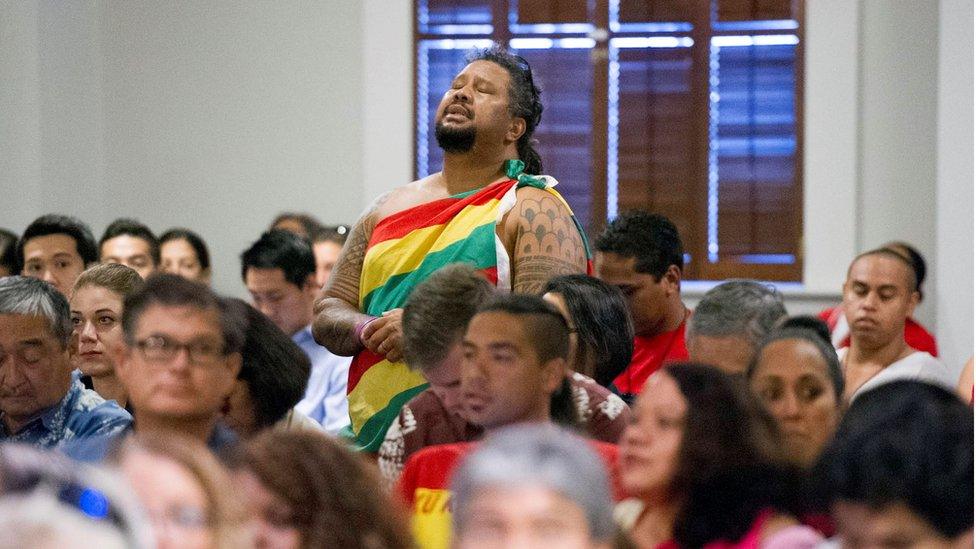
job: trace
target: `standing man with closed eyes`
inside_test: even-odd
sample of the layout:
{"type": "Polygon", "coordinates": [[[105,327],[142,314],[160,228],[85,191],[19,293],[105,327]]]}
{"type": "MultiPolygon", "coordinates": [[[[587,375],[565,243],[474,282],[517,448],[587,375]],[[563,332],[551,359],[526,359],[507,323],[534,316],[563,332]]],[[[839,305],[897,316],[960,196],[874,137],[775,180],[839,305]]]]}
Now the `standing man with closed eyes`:
{"type": "Polygon", "coordinates": [[[587,272],[589,255],[581,229],[564,200],[552,188],[556,181],[542,174],[541,160],[532,143],[532,135],[541,118],[543,107],[527,61],[497,46],[472,55],[444,95],[435,113],[435,136],[444,153],[443,170],[383,195],[369,208],[352,229],[329,282],[315,305],[314,338],[338,355],[354,355],[348,385],[351,428],[347,433],[361,450],[375,453],[400,406],[427,387],[424,378],[403,363],[401,309],[411,289],[439,267],[456,262],[470,263],[495,286],[504,291],[535,293],[554,275],[587,272]]]}

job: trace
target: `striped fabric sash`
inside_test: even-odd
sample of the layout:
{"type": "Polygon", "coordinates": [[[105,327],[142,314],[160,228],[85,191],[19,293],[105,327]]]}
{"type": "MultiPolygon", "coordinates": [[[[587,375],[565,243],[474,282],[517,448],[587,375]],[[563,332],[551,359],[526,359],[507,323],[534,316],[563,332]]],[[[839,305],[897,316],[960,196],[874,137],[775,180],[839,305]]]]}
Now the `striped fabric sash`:
{"type": "MultiPolygon", "coordinates": [[[[448,264],[462,262],[472,265],[499,289],[511,291],[511,266],[507,251],[496,234],[496,226],[515,205],[517,188],[528,185],[547,190],[563,201],[553,188],[555,180],[547,176],[537,177],[520,174],[523,166],[520,161],[507,161],[506,167],[509,179],[469,192],[422,204],[393,214],[379,221],[373,231],[365,255],[360,282],[360,310],[374,317],[403,306],[412,289],[436,270],[448,264]]],[[[347,388],[352,436],[357,449],[372,452],[377,451],[391,422],[404,404],[427,387],[425,379],[402,362],[393,362],[364,349],[352,360],[347,388]]],[[[585,235],[573,217],[586,245],[585,235]]]]}

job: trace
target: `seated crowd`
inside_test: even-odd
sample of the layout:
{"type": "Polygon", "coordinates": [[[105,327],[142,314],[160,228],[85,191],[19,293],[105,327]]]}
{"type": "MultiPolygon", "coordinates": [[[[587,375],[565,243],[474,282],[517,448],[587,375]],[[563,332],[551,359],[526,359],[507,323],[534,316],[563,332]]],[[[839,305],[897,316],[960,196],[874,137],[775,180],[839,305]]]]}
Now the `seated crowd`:
{"type": "Polygon", "coordinates": [[[351,445],[349,385],[357,382],[357,360],[331,353],[312,335],[321,300],[349,229],[323,226],[309,214],[283,214],[240,255],[241,280],[252,302],[217,295],[209,286],[212,267],[204,239],[188,229],[170,229],[159,238],[137,219],[116,219],[97,242],[83,221],[60,215],[42,215],[19,236],[0,231],[0,529],[5,532],[0,547],[638,547],[642,548],[965,547],[973,544],[973,429],[971,364],[957,380],[937,357],[934,337],[912,317],[925,275],[925,260],[908,244],[897,242],[860,254],[850,263],[841,304],[819,316],[789,316],[780,293],[771,284],[732,279],[712,287],[692,311],[680,297],[684,250],[673,223],[661,215],[631,212],[614,219],[595,242],[594,275],[552,275],[532,292],[502,292],[478,266],[459,260],[430,271],[405,297],[396,329],[358,324],[356,337],[367,349],[395,340],[406,364],[427,382],[403,397],[375,454],[351,445]]]}

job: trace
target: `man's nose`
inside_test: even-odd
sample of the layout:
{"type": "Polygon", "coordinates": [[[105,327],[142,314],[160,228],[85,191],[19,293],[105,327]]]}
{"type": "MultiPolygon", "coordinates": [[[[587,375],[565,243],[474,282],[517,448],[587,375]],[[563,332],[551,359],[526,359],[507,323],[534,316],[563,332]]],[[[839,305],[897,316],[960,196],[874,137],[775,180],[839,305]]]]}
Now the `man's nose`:
{"type": "Polygon", "coordinates": [[[45,268],[42,274],[41,279],[56,286],[56,280],[54,276],[53,271],[49,268],[45,268]]]}

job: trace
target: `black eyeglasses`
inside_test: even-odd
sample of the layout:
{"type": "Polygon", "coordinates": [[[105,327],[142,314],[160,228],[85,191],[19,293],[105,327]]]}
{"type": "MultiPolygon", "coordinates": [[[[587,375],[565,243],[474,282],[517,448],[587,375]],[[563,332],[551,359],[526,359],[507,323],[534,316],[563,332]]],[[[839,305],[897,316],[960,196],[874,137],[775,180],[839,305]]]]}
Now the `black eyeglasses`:
{"type": "Polygon", "coordinates": [[[214,362],[225,354],[225,344],[209,341],[194,341],[187,343],[180,343],[163,336],[151,336],[136,342],[136,346],[140,351],[145,359],[154,362],[165,362],[173,360],[181,349],[186,349],[190,361],[197,364],[205,364],[214,362]]]}

